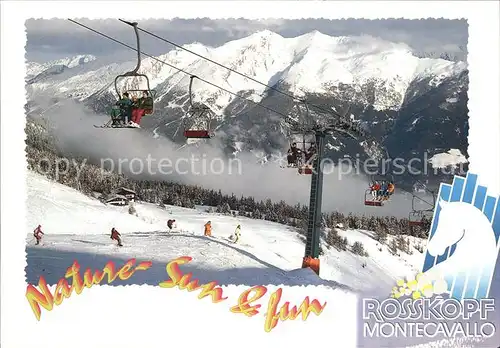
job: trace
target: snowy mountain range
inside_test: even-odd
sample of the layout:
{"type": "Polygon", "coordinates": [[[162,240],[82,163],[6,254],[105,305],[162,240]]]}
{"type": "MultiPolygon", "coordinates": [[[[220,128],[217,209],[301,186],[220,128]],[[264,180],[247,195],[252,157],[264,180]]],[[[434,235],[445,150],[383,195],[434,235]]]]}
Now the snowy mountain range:
{"type": "MultiPolygon", "coordinates": [[[[265,29],[242,39],[231,41],[219,47],[210,47],[195,43],[183,46],[188,49],[261,82],[295,96],[307,99],[311,117],[320,117],[323,112],[313,106],[340,112],[350,106],[351,119],[358,120],[375,137],[386,145],[392,157],[408,158],[429,153],[428,157],[455,149],[467,155],[467,103],[468,71],[466,62],[455,62],[442,59],[418,58],[409,46],[368,36],[350,37],[331,37],[316,31],[294,38],[286,38],[265,29]]],[[[181,49],[176,49],[157,57],[158,61],[145,57],[142,61],[140,72],[148,76],[151,88],[156,90],[155,114],[144,118],[143,127],[181,143],[186,142],[178,128],[183,127],[182,122],[174,122],[185,118],[189,109],[189,74],[195,75],[217,86],[195,79],[193,85],[193,102],[206,104],[215,114],[213,123],[228,155],[243,151],[262,150],[266,153],[286,149],[289,139],[288,129],[283,124],[283,116],[255,105],[224,91],[220,87],[266,106],[285,115],[295,115],[297,110],[292,99],[253,81],[181,49]]],[[[30,105],[36,105],[37,94],[48,92],[55,97],[69,97],[83,103],[97,113],[105,114],[116,98],[113,82],[117,75],[132,70],[136,63],[132,51],[130,62],[103,65],[95,56],[83,55],[40,64],[27,63],[27,87],[30,105]]],[[[327,155],[335,159],[364,152],[357,141],[334,137],[328,140],[327,155]]],[[[145,88],[145,81],[133,77],[119,84],[119,88],[145,88]]]]}

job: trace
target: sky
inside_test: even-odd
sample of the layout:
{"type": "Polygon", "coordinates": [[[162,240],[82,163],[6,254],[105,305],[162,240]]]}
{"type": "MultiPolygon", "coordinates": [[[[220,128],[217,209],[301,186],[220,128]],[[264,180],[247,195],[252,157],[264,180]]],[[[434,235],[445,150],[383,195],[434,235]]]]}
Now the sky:
{"type": "MultiPolygon", "coordinates": [[[[230,41],[245,37],[262,30],[267,29],[286,37],[296,37],[315,30],[331,36],[369,35],[395,42],[403,42],[411,47],[420,55],[436,57],[443,53],[447,53],[460,60],[466,60],[466,50],[468,38],[468,26],[466,20],[429,19],[421,20],[392,19],[386,20],[373,20],[353,19],[343,20],[309,19],[295,20],[273,19],[259,21],[242,19],[213,20],[208,18],[201,19],[145,20],[140,22],[139,26],[158,35],[178,44],[198,42],[210,46],[218,46],[230,41]]],[[[106,60],[115,61],[133,60],[135,56],[133,52],[103,37],[85,29],[65,19],[31,19],[26,21],[27,37],[26,57],[28,61],[42,62],[82,54],[91,54],[106,60]]],[[[80,22],[124,42],[135,46],[135,38],[132,28],[115,19],[99,20],[75,19],[80,22]]],[[[174,47],[141,32],[141,50],[149,54],[157,55],[166,53],[174,47]]]]}

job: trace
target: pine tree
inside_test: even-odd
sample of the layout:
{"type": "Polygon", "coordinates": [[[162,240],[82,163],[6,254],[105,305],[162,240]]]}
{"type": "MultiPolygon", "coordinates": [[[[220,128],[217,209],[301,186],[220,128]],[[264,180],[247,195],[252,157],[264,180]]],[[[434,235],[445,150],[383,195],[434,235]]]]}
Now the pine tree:
{"type": "Polygon", "coordinates": [[[392,255],[399,256],[398,251],[398,244],[396,240],[396,239],[393,238],[390,243],[389,246],[389,251],[392,255]]]}
{"type": "Polygon", "coordinates": [[[360,242],[357,241],[352,245],[351,250],[353,253],[362,256],[368,256],[368,255],[364,249],[364,245],[360,242]]]}
{"type": "Polygon", "coordinates": [[[387,231],[387,229],[382,227],[380,227],[375,230],[375,239],[382,244],[386,242],[388,234],[387,231]]]}
{"type": "Polygon", "coordinates": [[[346,251],[348,243],[347,238],[343,237],[340,236],[336,230],[337,229],[332,229],[328,232],[327,239],[327,243],[332,246],[341,251],[346,251]]]}
{"type": "Polygon", "coordinates": [[[407,239],[403,236],[399,235],[396,239],[397,248],[403,252],[408,253],[408,246],[407,239]]]}

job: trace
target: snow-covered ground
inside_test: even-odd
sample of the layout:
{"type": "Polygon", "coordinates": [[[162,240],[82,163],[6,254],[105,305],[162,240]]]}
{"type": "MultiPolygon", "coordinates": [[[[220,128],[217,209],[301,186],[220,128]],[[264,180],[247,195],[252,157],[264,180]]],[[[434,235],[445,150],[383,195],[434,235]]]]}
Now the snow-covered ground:
{"type": "MultiPolygon", "coordinates": [[[[266,221],[207,213],[203,207],[192,209],[170,206],[164,208],[148,203],[135,203],[136,215],[129,214],[128,207],[117,207],[106,205],[71,188],[51,181],[33,172],[28,172],[28,222],[26,228],[28,245],[27,281],[35,284],[42,274],[50,284],[56,282],[74,259],[78,259],[82,266],[100,269],[110,258],[122,263],[132,257],[157,263],[161,276],[164,276],[164,264],[179,256],[190,256],[194,258],[190,265],[191,269],[201,280],[212,279],[222,284],[286,284],[290,285],[321,284],[348,291],[388,295],[397,279],[417,270],[423,262],[422,254],[413,248],[413,255],[402,254],[400,258],[390,254],[386,246],[380,246],[372,237],[371,232],[354,230],[338,231],[352,244],[356,241],[362,242],[369,256],[364,258],[347,251],[340,252],[323,244],[324,254],[321,258],[320,278],[311,275],[309,271],[300,269],[305,246],[304,239],[291,227],[266,221]],[[46,234],[42,245],[35,246],[32,231],[39,223],[46,234]],[[109,236],[113,226],[123,235],[123,247],[118,248],[109,236]],[[228,238],[241,223],[242,237],[240,243],[234,244],[228,238]],[[208,219],[212,222],[213,238],[203,237],[203,226],[208,219]],[[170,233],[165,222],[172,218],[176,220],[177,225],[170,233]]],[[[131,281],[156,285],[155,272],[146,272],[144,280],[134,276],[131,281]]]]}
{"type": "MultiPolygon", "coordinates": [[[[182,272],[190,272],[203,283],[216,280],[219,285],[324,285],[333,289],[329,301],[341,307],[341,311],[356,311],[350,298],[362,296],[387,298],[396,280],[410,273],[414,274],[422,265],[423,255],[412,246],[424,242],[415,238],[409,242],[414,253],[394,256],[389,253],[387,246],[381,246],[373,239],[372,232],[359,230],[338,231],[347,238],[350,245],[357,241],[362,242],[368,253],[368,257],[360,257],[348,251],[339,252],[323,243],[324,254],[321,258],[321,273],[319,278],[310,269],[300,269],[304,248],[304,240],[292,228],[272,222],[207,213],[205,208],[188,209],[172,206],[162,208],[152,204],[135,203],[136,215],[129,214],[128,207],[118,207],[108,206],[73,189],[53,182],[33,172],[28,172],[27,262],[26,273],[28,283],[37,284],[40,276],[44,276],[49,284],[55,284],[65,273],[74,260],[78,261],[82,268],[101,269],[110,259],[119,267],[132,257],[140,261],[152,261],[153,267],[147,272],[139,272],[127,281],[116,281],[111,285],[136,284],[156,285],[165,279],[165,264],[177,257],[188,256],[194,258],[189,264],[181,266],[182,272]],[[46,234],[41,245],[35,247],[32,231],[39,223],[46,234]],[[109,234],[113,226],[122,233],[124,246],[120,248],[110,239],[109,234]],[[242,229],[241,243],[235,244],[227,239],[239,223],[242,229]],[[203,224],[209,220],[213,223],[213,238],[203,236],[203,224]],[[167,232],[166,221],[172,217],[178,222],[173,231],[167,232]]],[[[485,342],[475,343],[461,339],[453,339],[415,346],[421,348],[431,348],[486,347],[485,342]]],[[[408,347],[417,343],[408,338],[382,343],[373,338],[363,347],[408,347]]],[[[498,298],[500,279],[497,271],[492,289],[494,297],[498,298]]]]}
{"type": "Polygon", "coordinates": [[[444,168],[450,166],[457,166],[468,162],[467,158],[462,154],[460,150],[456,149],[450,149],[449,151],[442,153],[436,154],[428,160],[434,168],[444,168]]]}

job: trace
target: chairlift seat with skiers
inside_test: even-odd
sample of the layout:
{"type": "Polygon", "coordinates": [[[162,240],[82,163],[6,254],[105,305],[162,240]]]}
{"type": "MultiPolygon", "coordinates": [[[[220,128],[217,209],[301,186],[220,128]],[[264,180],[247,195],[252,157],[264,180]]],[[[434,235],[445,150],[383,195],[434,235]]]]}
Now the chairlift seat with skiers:
{"type": "Polygon", "coordinates": [[[369,206],[374,206],[379,207],[383,206],[385,202],[389,202],[391,197],[394,193],[394,178],[392,174],[389,174],[385,176],[377,175],[372,175],[370,188],[365,191],[364,205],[369,206]],[[375,190],[373,189],[373,185],[383,183],[387,183],[387,186],[383,191],[381,187],[375,190]],[[391,187],[388,186],[392,184],[391,187]],[[391,190],[392,186],[392,192],[391,190]]]}
{"type": "Polygon", "coordinates": [[[312,163],[316,155],[315,141],[313,140],[306,141],[306,135],[301,133],[301,141],[290,141],[290,147],[288,152],[288,156],[293,159],[294,157],[295,163],[289,163],[288,168],[298,168],[298,173],[302,175],[309,175],[313,174],[313,170],[312,163]],[[309,147],[306,146],[308,143],[309,147]],[[295,143],[295,147],[293,146],[295,143]]]}
{"type": "Polygon", "coordinates": [[[149,81],[147,77],[146,75],[148,89],[128,89],[127,91],[130,95],[130,93],[139,92],[139,98],[144,92],[148,92],[148,97],[145,98],[145,101],[147,101],[147,107],[144,107],[144,114],[146,115],[150,115],[154,113],[154,99],[156,96],[156,91],[154,90],[150,90],[149,87],[149,81]]]}

